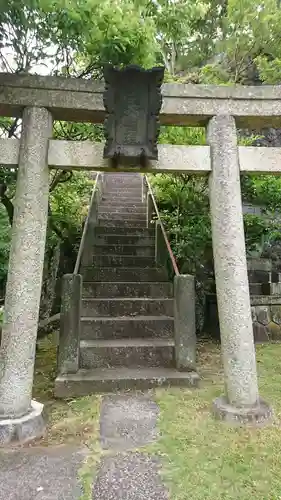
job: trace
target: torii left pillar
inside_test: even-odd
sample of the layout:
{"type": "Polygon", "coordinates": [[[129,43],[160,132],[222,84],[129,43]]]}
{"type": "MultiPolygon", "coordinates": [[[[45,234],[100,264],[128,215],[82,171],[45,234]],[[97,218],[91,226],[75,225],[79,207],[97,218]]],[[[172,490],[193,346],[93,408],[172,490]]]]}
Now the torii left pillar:
{"type": "Polygon", "coordinates": [[[17,183],[14,204],[14,213],[8,275],[6,290],[0,359],[0,445],[6,445],[15,441],[24,442],[36,438],[44,433],[44,423],[42,414],[43,405],[32,400],[32,393],[36,344],[44,258],[48,210],[49,175],[48,162],[48,146],[52,133],[52,118],[48,110],[44,108],[29,107],[24,109],[22,120],[22,133],[19,154],[17,183]]]}

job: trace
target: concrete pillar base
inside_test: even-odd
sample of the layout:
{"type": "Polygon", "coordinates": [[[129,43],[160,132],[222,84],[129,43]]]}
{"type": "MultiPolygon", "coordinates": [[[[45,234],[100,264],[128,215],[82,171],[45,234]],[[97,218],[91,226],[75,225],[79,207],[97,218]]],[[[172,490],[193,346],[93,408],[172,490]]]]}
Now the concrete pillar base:
{"type": "Polygon", "coordinates": [[[219,419],[231,424],[242,425],[247,425],[260,426],[264,425],[270,421],[273,414],[272,409],[264,400],[260,399],[256,405],[249,407],[238,408],[228,403],[228,402],[225,396],[217,397],[213,402],[213,407],[212,407],[215,418],[219,419]]]}
{"type": "Polygon", "coordinates": [[[31,403],[31,408],[29,413],[19,418],[0,419],[0,446],[4,446],[16,444],[23,444],[36,438],[43,436],[45,431],[45,425],[42,413],[43,413],[43,404],[40,403],[33,400],[31,403]]]}

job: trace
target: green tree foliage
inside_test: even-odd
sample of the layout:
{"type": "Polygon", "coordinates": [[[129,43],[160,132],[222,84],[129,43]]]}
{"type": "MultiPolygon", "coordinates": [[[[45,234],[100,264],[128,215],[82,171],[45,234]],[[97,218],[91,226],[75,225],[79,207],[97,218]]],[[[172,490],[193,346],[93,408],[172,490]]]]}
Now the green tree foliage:
{"type": "Polygon", "coordinates": [[[1,204],[0,206],[0,228],[1,232],[0,241],[0,298],[3,297],[4,292],[3,287],[4,283],[6,279],[8,264],[9,253],[10,245],[10,225],[6,210],[1,204]]]}

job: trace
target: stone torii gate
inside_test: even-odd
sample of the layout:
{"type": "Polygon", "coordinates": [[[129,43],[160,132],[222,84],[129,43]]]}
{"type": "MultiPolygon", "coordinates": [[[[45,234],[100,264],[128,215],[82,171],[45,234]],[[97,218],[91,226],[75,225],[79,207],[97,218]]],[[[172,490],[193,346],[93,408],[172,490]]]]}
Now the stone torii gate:
{"type": "MultiPolygon", "coordinates": [[[[52,140],[52,120],[103,123],[105,112],[103,102],[104,83],[51,77],[0,74],[0,116],[22,117],[22,139],[0,139],[1,165],[12,168],[18,167],[18,177],[14,204],[15,208],[13,224],[1,349],[0,402],[0,444],[16,439],[23,440],[40,434],[43,426],[42,411],[44,406],[31,400],[40,296],[48,209],[49,168],[64,169],[77,169],[105,171],[109,169],[108,161],[103,159],[103,144],[52,140]]],[[[281,89],[277,87],[237,87],[166,84],[162,88],[163,102],[160,118],[162,124],[181,126],[207,126],[208,146],[177,146],[159,145],[159,160],[151,162],[144,172],[182,172],[209,176],[214,258],[226,395],[214,400],[213,407],[216,416],[230,420],[263,422],[271,416],[271,409],[259,396],[249,295],[239,173],[265,173],[281,175],[281,148],[238,147],[236,127],[252,127],[281,126],[281,89]]]]}

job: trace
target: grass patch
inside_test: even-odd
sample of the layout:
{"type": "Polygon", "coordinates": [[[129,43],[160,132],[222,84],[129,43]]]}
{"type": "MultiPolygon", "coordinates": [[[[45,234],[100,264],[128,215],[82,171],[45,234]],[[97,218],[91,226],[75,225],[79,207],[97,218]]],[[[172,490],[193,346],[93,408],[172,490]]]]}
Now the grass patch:
{"type": "Polygon", "coordinates": [[[55,399],[53,393],[54,382],[56,375],[56,344],[54,336],[50,335],[39,342],[39,347],[36,358],[35,369],[33,393],[33,397],[44,404],[44,408],[47,421],[47,429],[46,436],[42,439],[35,441],[37,445],[49,446],[59,444],[71,444],[84,445],[91,449],[97,451],[98,447],[99,427],[99,420],[101,395],[94,395],[80,398],[64,400],[55,399]]]}
{"type": "Polygon", "coordinates": [[[157,442],[149,450],[158,453],[162,456],[164,480],[169,488],[172,500],[238,500],[248,500],[252,498],[259,500],[274,500],[281,499],[281,485],[280,462],[281,436],[280,420],[281,412],[281,372],[280,368],[281,344],[257,346],[257,356],[260,392],[263,398],[272,403],[275,413],[273,425],[262,428],[247,428],[231,427],[224,423],[215,421],[210,414],[211,401],[223,392],[223,378],[219,346],[207,343],[199,347],[200,371],[203,387],[195,390],[179,389],[160,389],[156,391],[156,399],[160,407],[161,413],[159,424],[161,435],[157,442]]]}

